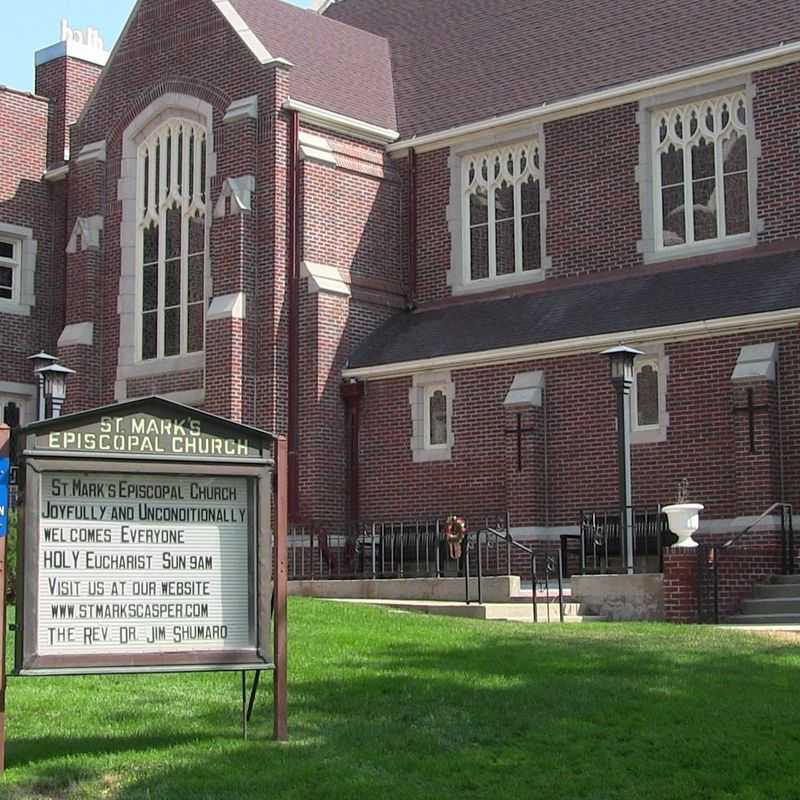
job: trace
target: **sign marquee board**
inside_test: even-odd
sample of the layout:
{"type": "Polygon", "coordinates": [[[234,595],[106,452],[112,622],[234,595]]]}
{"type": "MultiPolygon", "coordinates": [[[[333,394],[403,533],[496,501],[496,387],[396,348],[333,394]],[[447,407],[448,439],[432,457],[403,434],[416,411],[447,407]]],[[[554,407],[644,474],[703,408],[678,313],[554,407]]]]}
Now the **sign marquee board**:
{"type": "Polygon", "coordinates": [[[272,588],[272,551],[270,512],[275,440],[272,436],[157,397],[34,424],[25,429],[25,523],[20,555],[22,577],[16,659],[17,674],[67,674],[224,669],[259,670],[273,667],[270,626],[272,588]]]}

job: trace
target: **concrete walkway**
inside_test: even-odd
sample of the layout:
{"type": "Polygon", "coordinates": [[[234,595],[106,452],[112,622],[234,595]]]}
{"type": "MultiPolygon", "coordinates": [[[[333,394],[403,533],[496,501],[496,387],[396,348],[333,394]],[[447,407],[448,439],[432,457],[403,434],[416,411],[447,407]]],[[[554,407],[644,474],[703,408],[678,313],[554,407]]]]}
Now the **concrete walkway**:
{"type": "MultiPolygon", "coordinates": [[[[486,620],[533,623],[533,609],[531,603],[485,603],[480,605],[475,602],[468,605],[464,602],[450,601],[435,601],[388,599],[343,598],[327,598],[333,602],[388,608],[396,611],[486,620]]],[[[564,623],[574,623],[604,621],[603,617],[592,617],[580,614],[580,604],[572,602],[564,602],[564,623]]],[[[538,623],[559,623],[559,607],[557,602],[549,602],[543,601],[537,603],[538,623]]]]}

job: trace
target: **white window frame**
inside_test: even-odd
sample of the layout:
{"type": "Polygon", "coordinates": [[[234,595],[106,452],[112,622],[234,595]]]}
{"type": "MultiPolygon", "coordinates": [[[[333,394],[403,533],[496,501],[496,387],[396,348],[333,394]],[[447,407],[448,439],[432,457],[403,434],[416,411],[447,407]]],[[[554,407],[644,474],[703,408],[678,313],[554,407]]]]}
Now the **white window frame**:
{"type": "Polygon", "coordinates": [[[411,408],[412,426],[411,448],[414,462],[421,463],[451,460],[454,441],[453,432],[454,383],[449,372],[437,372],[433,373],[421,373],[413,377],[412,386],[409,392],[409,400],[411,408]],[[430,400],[436,391],[442,391],[446,399],[447,442],[443,444],[431,444],[430,400]]]}
{"type": "Polygon", "coordinates": [[[14,248],[14,255],[12,259],[0,258],[0,264],[12,267],[12,298],[0,298],[0,313],[6,313],[29,316],[35,303],[34,285],[38,244],[33,237],[33,229],[26,227],[0,222],[0,241],[11,244],[14,248]]]}
{"type": "Polygon", "coordinates": [[[450,201],[447,212],[451,237],[451,266],[448,272],[448,283],[454,295],[483,292],[542,281],[551,262],[546,253],[547,207],[549,192],[546,187],[544,133],[542,125],[528,126],[524,129],[515,129],[451,147],[449,162],[451,176],[450,201]],[[496,275],[496,234],[494,192],[504,180],[514,186],[515,198],[515,272],[504,275],[496,275]],[[473,279],[471,272],[471,237],[470,199],[471,189],[479,183],[484,184],[488,194],[488,244],[489,254],[488,277],[473,279]],[[531,175],[537,179],[539,187],[540,269],[523,271],[521,185],[531,175]],[[484,182],[481,175],[470,181],[470,165],[485,158],[492,164],[499,157],[501,167],[499,176],[489,174],[484,182]],[[528,151],[526,172],[510,175],[506,166],[509,154],[516,156],[524,149],[528,151]],[[538,159],[538,167],[530,154],[535,152],[538,159]]]}
{"type": "Polygon", "coordinates": [[[424,416],[424,426],[425,448],[433,450],[438,449],[447,449],[450,445],[450,430],[449,395],[448,385],[444,384],[432,384],[424,387],[423,401],[425,405],[424,416]],[[441,392],[445,398],[446,404],[446,420],[447,434],[445,442],[436,444],[431,441],[432,437],[432,426],[431,401],[436,392],[441,392]]]}
{"type": "Polygon", "coordinates": [[[664,345],[650,346],[636,348],[644,351],[642,356],[637,356],[634,362],[634,378],[631,388],[631,431],[633,444],[641,444],[661,442],[666,441],[669,427],[669,416],[667,410],[667,396],[669,365],[669,357],[665,355],[664,345]],[[654,425],[638,425],[638,376],[641,369],[649,364],[656,369],[658,377],[658,423],[654,425]]]}
{"type": "MultiPolygon", "coordinates": [[[[163,362],[203,353],[205,348],[205,318],[207,314],[209,297],[208,276],[209,271],[210,181],[208,174],[208,133],[202,123],[177,115],[151,128],[139,146],[137,156],[137,207],[139,211],[136,244],[136,346],[137,363],[163,362]],[[180,259],[180,328],[178,353],[165,356],[166,280],[166,244],[167,212],[176,204],[181,216],[180,259]],[[202,147],[199,141],[195,144],[193,169],[195,182],[191,193],[185,190],[190,167],[188,139],[183,144],[183,192],[178,191],[173,178],[172,187],[166,187],[167,147],[160,147],[160,187],[151,179],[156,170],[151,166],[147,187],[149,197],[145,199],[145,156],[156,152],[155,144],[158,139],[165,141],[169,131],[177,132],[181,128],[204,135],[206,162],[201,161],[202,147]],[[203,347],[198,350],[188,351],[189,281],[189,221],[197,212],[204,218],[204,295],[202,300],[204,317],[203,347]],[[158,297],[156,309],[157,323],[156,357],[143,358],[143,313],[144,270],[143,233],[152,223],[158,227],[158,297]],[[200,181],[205,174],[205,183],[200,181]]],[[[173,134],[170,158],[174,177],[178,155],[178,137],[173,134]]]]}
{"type": "Polygon", "coordinates": [[[35,421],[37,390],[37,385],[4,381],[0,381],[0,423],[3,422],[6,406],[12,401],[20,410],[20,427],[24,426],[35,421]]]}
{"type": "Polygon", "coordinates": [[[749,76],[727,79],[708,85],[643,99],[637,116],[640,128],[640,161],[636,176],[639,183],[643,238],[637,244],[646,264],[754,246],[764,225],[758,217],[757,194],[760,145],[756,138],[753,111],[754,86],[749,76]],[[661,180],[661,151],[672,142],[684,147],[684,196],[691,192],[691,146],[700,136],[709,134],[701,127],[692,135],[688,122],[684,127],[684,134],[680,143],[672,131],[663,144],[660,140],[660,123],[665,114],[672,122],[678,112],[685,118],[694,110],[701,116],[708,104],[737,103],[741,98],[746,106],[746,124],[741,124],[732,112],[729,125],[713,133],[716,156],[717,238],[697,241],[693,239],[694,222],[692,210],[685,205],[686,243],[669,246],[664,244],[661,180]],[[724,186],[721,144],[734,130],[747,137],[748,160],[747,167],[749,215],[749,230],[745,233],[728,235],[725,231],[724,186]]]}
{"type": "Polygon", "coordinates": [[[0,301],[8,303],[18,304],[19,300],[19,291],[21,259],[22,243],[20,239],[0,235],[0,244],[7,244],[12,246],[12,258],[7,258],[0,255],[0,266],[4,268],[8,268],[12,269],[11,298],[0,297],[0,301]]]}
{"type": "MultiPolygon", "coordinates": [[[[175,93],[166,93],[150,104],[128,125],[123,134],[123,150],[117,196],[122,206],[122,219],[120,243],[120,274],[118,304],[120,327],[117,374],[115,386],[115,400],[122,401],[128,398],[127,382],[135,379],[204,370],[205,352],[197,352],[187,355],[142,361],[139,357],[141,346],[137,332],[139,323],[137,317],[141,305],[137,295],[137,277],[139,270],[139,244],[138,227],[140,216],[137,200],[138,148],[154,128],[172,118],[179,117],[203,124],[207,133],[207,182],[211,182],[216,174],[216,160],[213,135],[213,109],[209,103],[192,96],[175,93]]],[[[205,290],[206,297],[213,297],[213,287],[209,259],[207,254],[205,290]]],[[[207,216],[207,235],[212,221],[207,216]]]]}

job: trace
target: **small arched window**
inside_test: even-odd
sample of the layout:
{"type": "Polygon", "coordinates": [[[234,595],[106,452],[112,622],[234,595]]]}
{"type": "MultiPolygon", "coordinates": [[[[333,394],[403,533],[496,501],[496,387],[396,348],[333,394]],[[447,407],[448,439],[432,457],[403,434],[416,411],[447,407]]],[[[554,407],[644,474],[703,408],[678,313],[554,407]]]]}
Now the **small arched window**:
{"type": "Polygon", "coordinates": [[[176,118],[159,125],[140,145],[137,153],[138,305],[139,358],[143,361],[177,356],[202,351],[204,347],[206,288],[206,267],[208,255],[207,218],[207,132],[199,122],[176,118]]]}
{"type": "Polygon", "coordinates": [[[639,429],[656,428],[660,425],[659,369],[658,361],[653,359],[637,362],[635,369],[635,413],[634,426],[639,429]]]}
{"type": "Polygon", "coordinates": [[[428,394],[426,414],[428,422],[426,443],[426,447],[446,447],[448,443],[448,430],[447,397],[445,387],[431,387],[428,394]]]}

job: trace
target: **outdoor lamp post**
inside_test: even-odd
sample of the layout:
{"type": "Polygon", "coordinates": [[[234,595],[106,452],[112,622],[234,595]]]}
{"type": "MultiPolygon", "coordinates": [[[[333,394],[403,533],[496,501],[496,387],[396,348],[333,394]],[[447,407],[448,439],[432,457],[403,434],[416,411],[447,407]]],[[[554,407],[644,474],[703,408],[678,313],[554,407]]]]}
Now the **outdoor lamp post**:
{"type": "Polygon", "coordinates": [[[44,384],[45,380],[41,370],[57,362],[58,358],[43,351],[42,351],[27,358],[32,362],[34,372],[38,377],[38,390],[35,414],[35,418],[38,420],[44,419],[45,407],[45,389],[44,384]]]}
{"type": "Polygon", "coordinates": [[[631,388],[633,383],[635,358],[643,353],[635,349],[622,345],[605,350],[603,354],[609,357],[611,382],[616,392],[619,483],[619,500],[620,504],[622,541],[624,542],[626,570],[628,574],[634,574],[634,550],[631,469],[631,388]]]}
{"type": "Polygon", "coordinates": [[[43,378],[44,392],[44,419],[59,417],[66,397],[66,380],[69,375],[75,374],[75,371],[57,363],[53,363],[35,371],[43,378]]]}

